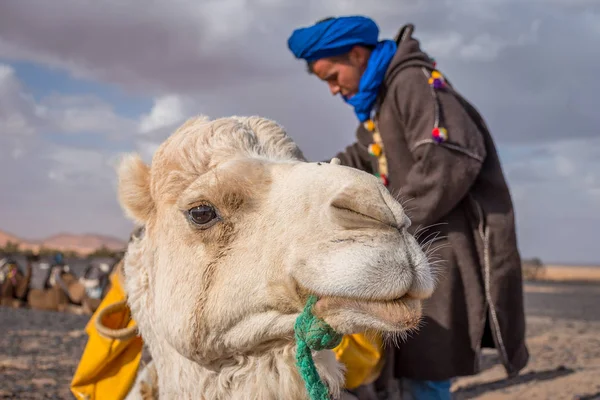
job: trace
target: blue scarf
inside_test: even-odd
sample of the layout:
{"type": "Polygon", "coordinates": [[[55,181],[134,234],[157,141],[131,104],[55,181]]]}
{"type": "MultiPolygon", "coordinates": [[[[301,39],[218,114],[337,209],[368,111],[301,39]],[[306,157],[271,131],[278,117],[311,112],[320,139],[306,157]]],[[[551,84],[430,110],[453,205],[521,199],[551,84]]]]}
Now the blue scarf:
{"type": "Polygon", "coordinates": [[[344,97],[344,101],[352,106],[356,115],[360,122],[364,122],[369,119],[372,108],[374,105],[386,72],[390,63],[396,52],[397,46],[393,40],[385,40],[379,42],[376,47],[372,52],[365,70],[360,80],[358,93],[348,99],[344,97]]]}

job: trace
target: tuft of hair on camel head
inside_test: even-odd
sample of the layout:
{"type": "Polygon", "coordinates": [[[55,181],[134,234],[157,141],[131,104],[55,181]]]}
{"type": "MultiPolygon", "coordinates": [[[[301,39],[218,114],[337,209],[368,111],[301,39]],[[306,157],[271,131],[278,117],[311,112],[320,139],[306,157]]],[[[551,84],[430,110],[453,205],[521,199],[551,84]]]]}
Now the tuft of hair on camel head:
{"type": "Polygon", "coordinates": [[[124,211],[137,225],[143,225],[153,211],[152,205],[158,197],[167,196],[182,190],[199,176],[228,161],[240,159],[257,159],[275,162],[305,162],[306,159],[301,150],[281,125],[270,119],[254,116],[236,116],[220,118],[212,120],[205,116],[198,116],[189,119],[184,123],[160,145],[153,155],[151,165],[145,164],[140,155],[135,153],[123,155],[118,167],[119,187],[119,199],[121,203],[129,205],[124,211]]]}

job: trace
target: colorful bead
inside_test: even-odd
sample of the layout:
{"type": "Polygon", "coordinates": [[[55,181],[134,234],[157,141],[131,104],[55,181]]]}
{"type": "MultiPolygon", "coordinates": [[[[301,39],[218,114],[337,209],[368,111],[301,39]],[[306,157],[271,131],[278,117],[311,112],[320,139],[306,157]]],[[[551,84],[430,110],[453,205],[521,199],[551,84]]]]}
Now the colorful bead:
{"type": "Polygon", "coordinates": [[[442,79],[438,78],[429,78],[428,83],[434,87],[434,88],[439,89],[444,87],[444,82],[442,79]]]}
{"type": "Polygon", "coordinates": [[[448,138],[447,130],[445,128],[441,127],[439,128],[437,127],[432,130],[432,135],[434,140],[438,143],[445,142],[448,138]]]}
{"type": "Polygon", "coordinates": [[[373,121],[374,120],[369,119],[369,120],[365,122],[365,126],[367,130],[371,131],[371,132],[375,130],[375,125],[373,121]]]}
{"type": "Polygon", "coordinates": [[[369,145],[368,150],[369,154],[374,155],[372,156],[378,157],[382,154],[382,150],[380,145],[376,143],[373,143],[369,145]]]}
{"type": "Polygon", "coordinates": [[[432,71],[431,76],[428,81],[428,83],[434,87],[436,89],[440,89],[444,88],[445,84],[443,76],[437,71],[432,71]]]}
{"type": "Polygon", "coordinates": [[[384,186],[388,186],[389,182],[387,175],[383,174],[377,173],[374,174],[374,175],[381,180],[384,186]]]}
{"type": "Polygon", "coordinates": [[[388,176],[384,174],[383,173],[380,177],[382,181],[383,185],[387,187],[389,183],[389,181],[387,177],[388,176]]]}

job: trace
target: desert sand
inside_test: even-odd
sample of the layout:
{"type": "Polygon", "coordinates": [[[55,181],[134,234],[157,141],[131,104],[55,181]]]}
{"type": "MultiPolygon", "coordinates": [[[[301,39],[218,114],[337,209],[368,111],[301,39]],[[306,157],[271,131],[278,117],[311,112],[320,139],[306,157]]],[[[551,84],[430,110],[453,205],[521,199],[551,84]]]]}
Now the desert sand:
{"type": "Polygon", "coordinates": [[[576,281],[581,282],[587,281],[588,282],[600,282],[600,267],[596,266],[563,265],[555,265],[551,264],[544,266],[544,270],[540,274],[538,279],[547,281],[566,282],[576,281]]]}
{"type": "MultiPolygon", "coordinates": [[[[529,365],[515,378],[507,379],[494,351],[486,351],[483,357],[484,370],[476,376],[457,379],[453,385],[453,398],[458,399],[530,399],[600,399],[600,284],[548,283],[528,283],[525,290],[528,328],[528,344],[531,355],[529,365]]],[[[0,399],[17,399],[74,398],[69,391],[69,384],[87,339],[83,330],[89,317],[65,313],[36,311],[25,309],[0,308],[0,399]]]]}
{"type": "Polygon", "coordinates": [[[526,284],[525,293],[527,316],[527,342],[530,353],[530,360],[526,368],[515,378],[508,380],[495,351],[485,351],[483,358],[484,371],[476,376],[457,379],[453,385],[454,399],[504,400],[509,399],[574,399],[583,400],[600,399],[600,284],[577,284],[538,282],[526,284]]]}

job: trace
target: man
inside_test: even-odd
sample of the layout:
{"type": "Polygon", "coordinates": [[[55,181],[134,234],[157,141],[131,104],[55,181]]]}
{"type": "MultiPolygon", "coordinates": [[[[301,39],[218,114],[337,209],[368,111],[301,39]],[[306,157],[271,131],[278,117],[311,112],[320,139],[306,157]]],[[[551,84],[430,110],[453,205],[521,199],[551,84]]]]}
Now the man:
{"type": "Polygon", "coordinates": [[[440,280],[434,295],[424,305],[424,319],[419,330],[395,348],[387,350],[387,365],[377,385],[399,379],[405,390],[416,399],[450,399],[450,378],[475,374],[480,370],[479,357],[482,346],[496,348],[508,375],[516,374],[527,364],[529,356],[525,343],[525,322],[523,304],[521,262],[517,246],[512,201],[494,144],[484,121],[472,105],[459,95],[412,35],[414,26],[403,26],[395,40],[378,40],[379,29],[371,19],[359,16],[324,19],[312,26],[296,29],[288,40],[288,46],[296,58],[305,60],[310,72],[329,85],[332,95],[338,95],[353,108],[359,122],[355,142],[337,155],[343,164],[375,174],[390,191],[404,201],[412,221],[412,233],[420,226],[419,239],[440,262],[440,280]]]}

